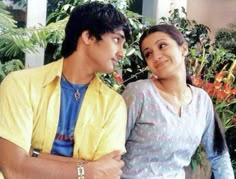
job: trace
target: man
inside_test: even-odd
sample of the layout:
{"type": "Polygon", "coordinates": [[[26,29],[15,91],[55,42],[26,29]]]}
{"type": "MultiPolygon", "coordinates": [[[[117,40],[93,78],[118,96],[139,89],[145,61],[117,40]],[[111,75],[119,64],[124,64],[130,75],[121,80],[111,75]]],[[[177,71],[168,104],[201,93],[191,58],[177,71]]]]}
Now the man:
{"type": "Polygon", "coordinates": [[[123,45],[130,32],[129,26],[126,18],[110,4],[105,4],[97,2],[93,2],[76,7],[71,14],[65,30],[65,39],[62,46],[62,53],[63,59],[57,61],[41,67],[14,72],[7,76],[2,83],[0,89],[0,170],[5,178],[30,179],[73,179],[77,178],[81,179],[86,178],[118,178],[121,174],[121,168],[124,162],[120,160],[121,155],[125,150],[126,106],[121,96],[101,82],[95,74],[98,72],[108,73],[112,72],[118,60],[124,57],[123,49],[123,45]]]}

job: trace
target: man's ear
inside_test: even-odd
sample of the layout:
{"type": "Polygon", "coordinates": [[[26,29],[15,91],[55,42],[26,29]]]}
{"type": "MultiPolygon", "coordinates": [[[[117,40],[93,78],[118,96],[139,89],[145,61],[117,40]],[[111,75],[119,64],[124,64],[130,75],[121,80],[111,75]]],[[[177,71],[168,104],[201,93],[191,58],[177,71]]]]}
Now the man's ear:
{"type": "Polygon", "coordinates": [[[91,43],[91,42],[95,40],[96,39],[92,36],[91,35],[88,30],[84,31],[83,31],[81,35],[81,40],[87,45],[91,43]]]}
{"type": "Polygon", "coordinates": [[[184,44],[182,46],[182,52],[183,56],[187,56],[188,52],[188,45],[185,41],[184,44]]]}

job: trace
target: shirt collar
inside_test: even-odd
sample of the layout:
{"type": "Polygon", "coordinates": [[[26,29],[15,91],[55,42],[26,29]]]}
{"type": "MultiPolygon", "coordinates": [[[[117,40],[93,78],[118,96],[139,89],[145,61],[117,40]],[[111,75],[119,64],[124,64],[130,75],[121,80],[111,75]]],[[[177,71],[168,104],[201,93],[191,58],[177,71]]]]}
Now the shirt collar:
{"type": "Polygon", "coordinates": [[[47,86],[48,84],[52,82],[56,79],[60,80],[61,79],[62,69],[63,63],[63,59],[59,59],[61,60],[58,60],[49,64],[50,66],[49,73],[48,73],[46,78],[45,79],[44,84],[43,82],[43,87],[47,86]]]}
{"type": "MultiPolygon", "coordinates": [[[[44,81],[43,86],[44,87],[51,83],[52,82],[57,79],[58,81],[59,82],[60,82],[62,73],[63,61],[64,60],[63,58],[61,59],[51,63],[50,65],[50,69],[48,74],[44,81]]],[[[88,86],[90,88],[94,89],[96,91],[103,93],[104,91],[105,85],[97,75],[95,75],[88,86]]]]}

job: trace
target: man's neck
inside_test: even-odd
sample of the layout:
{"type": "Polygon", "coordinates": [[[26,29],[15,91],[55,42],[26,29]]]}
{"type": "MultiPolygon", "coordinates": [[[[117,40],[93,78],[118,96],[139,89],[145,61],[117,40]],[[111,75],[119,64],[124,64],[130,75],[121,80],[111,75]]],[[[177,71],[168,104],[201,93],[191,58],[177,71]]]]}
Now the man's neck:
{"type": "Polygon", "coordinates": [[[68,79],[69,82],[77,84],[87,84],[94,78],[95,74],[92,70],[90,70],[88,65],[84,63],[83,64],[83,60],[73,58],[73,56],[71,56],[69,57],[64,59],[63,62],[63,68],[62,72],[64,76],[68,79]]]}

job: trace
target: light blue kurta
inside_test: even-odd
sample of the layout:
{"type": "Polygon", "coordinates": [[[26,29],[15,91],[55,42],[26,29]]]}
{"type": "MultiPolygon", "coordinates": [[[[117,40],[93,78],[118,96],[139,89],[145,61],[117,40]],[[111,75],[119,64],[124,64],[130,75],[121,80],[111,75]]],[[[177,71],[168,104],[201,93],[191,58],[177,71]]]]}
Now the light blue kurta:
{"type": "Polygon", "coordinates": [[[124,179],[147,179],[151,178],[164,179],[185,179],[185,173],[183,167],[189,165],[191,158],[199,144],[202,143],[206,151],[215,175],[215,179],[234,179],[233,172],[228,152],[227,150],[221,156],[217,156],[212,150],[214,130],[213,106],[210,97],[202,89],[191,86],[193,96],[192,101],[187,105],[181,107],[181,117],[174,111],[172,106],[160,96],[160,95],[152,80],[148,79],[146,80],[140,80],[129,84],[123,94],[125,100],[128,108],[127,136],[126,146],[127,152],[123,157],[125,164],[122,177],[124,179]]]}

